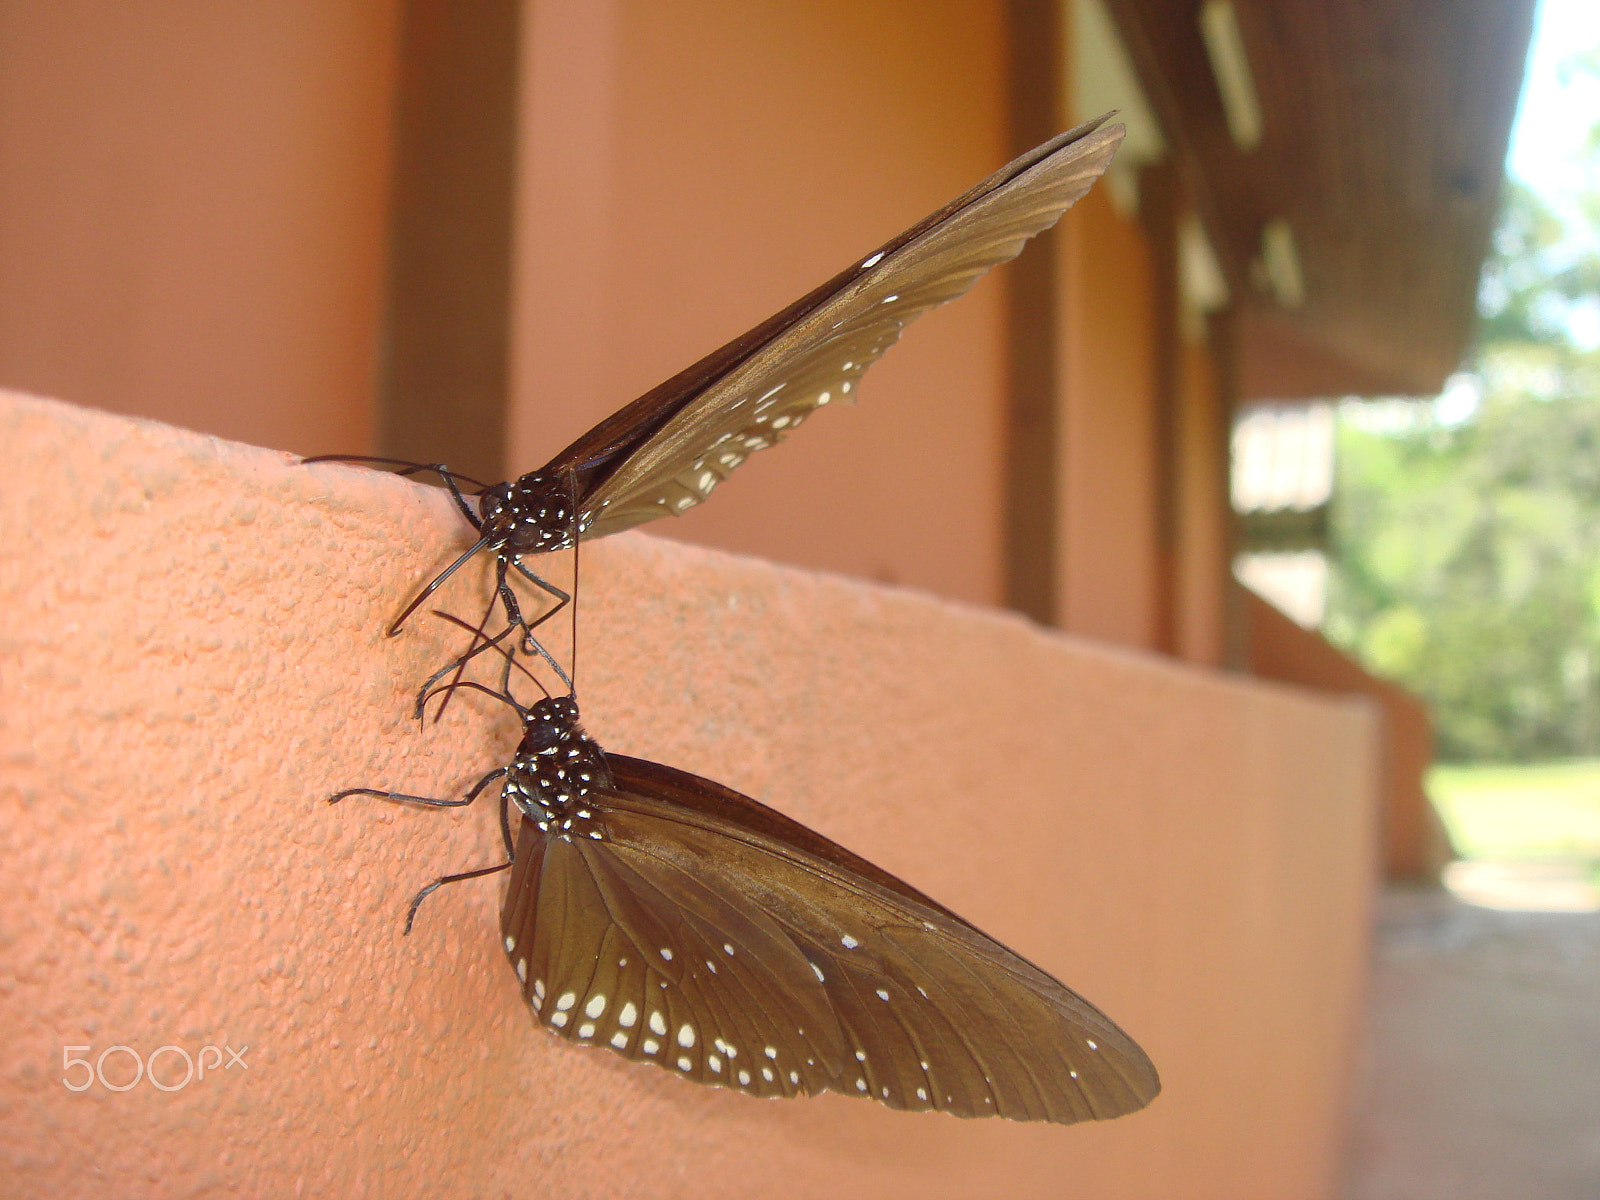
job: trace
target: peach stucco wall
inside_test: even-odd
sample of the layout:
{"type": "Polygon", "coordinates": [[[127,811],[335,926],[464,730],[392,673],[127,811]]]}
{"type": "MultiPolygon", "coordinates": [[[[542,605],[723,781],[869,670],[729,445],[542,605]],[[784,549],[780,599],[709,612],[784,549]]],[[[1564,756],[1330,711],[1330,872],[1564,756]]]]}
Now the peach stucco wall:
{"type": "Polygon", "coordinates": [[[1317,633],[1303,628],[1258,595],[1240,586],[1247,669],[1257,676],[1327,692],[1369,696],[1381,716],[1381,809],[1377,832],[1382,839],[1382,864],[1388,878],[1436,882],[1444,865],[1455,855],[1448,834],[1426,791],[1426,774],[1433,760],[1433,731],[1428,712],[1420,700],[1392,682],[1373,675],[1317,633]]]}
{"type": "Polygon", "coordinates": [[[372,391],[378,360],[397,6],[394,0],[142,0],[132,5],[93,0],[8,0],[0,6],[0,383],[309,453],[364,450],[373,431],[372,391]]]}
{"type": "MultiPolygon", "coordinates": [[[[1364,976],[1376,731],[1367,705],[1183,667],[1049,632],[986,610],[628,533],[584,553],[581,685],[589,727],[607,746],[705,773],[782,808],[910,879],[1082,990],[1139,1038],[1160,1068],[1166,1090],[1148,1111],[1106,1125],[1055,1128],[894,1113],[851,1099],[756,1103],[561,1045],[529,1026],[497,942],[498,878],[460,885],[430,899],[411,938],[399,933],[407,899],[435,874],[495,861],[497,835],[489,805],[441,814],[357,799],[331,810],[322,797],[357,783],[448,795],[508,754],[511,730],[485,707],[463,702],[426,731],[406,719],[406,696],[455,641],[428,619],[387,640],[382,627],[411,589],[464,545],[466,531],[440,491],[343,466],[295,466],[287,455],[13,394],[0,397],[0,438],[13,465],[0,512],[0,714],[0,1166],[7,1195],[864,1196],[1331,1197],[1352,1032],[1364,976]],[[246,1063],[173,1091],[64,1086],[63,1046],[199,1049],[247,1045],[246,1063]]],[[[446,599],[464,610],[475,591],[463,578],[446,599]]]]}

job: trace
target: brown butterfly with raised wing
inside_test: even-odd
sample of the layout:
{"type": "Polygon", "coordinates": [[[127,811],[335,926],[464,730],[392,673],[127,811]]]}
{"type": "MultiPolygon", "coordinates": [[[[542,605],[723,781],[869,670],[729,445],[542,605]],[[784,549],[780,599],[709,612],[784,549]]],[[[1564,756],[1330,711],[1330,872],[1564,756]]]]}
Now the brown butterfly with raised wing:
{"type": "Polygon", "coordinates": [[[862,375],[917,315],[962,295],[988,270],[1015,257],[1029,239],[1053,225],[1105,170],[1124,134],[1121,125],[1102,128],[1103,116],[1036,147],[773,316],[607,417],[537,470],[510,482],[489,485],[454,474],[445,466],[357,456],[326,456],[305,460],[386,463],[406,474],[437,472],[479,535],[478,541],[430,582],[390,624],[391,635],[459,567],[485,549],[498,556],[496,593],[513,623],[530,632],[505,576],[513,568],[565,604],[567,595],[527,570],[521,556],[571,546],[575,527],[586,539],[614,533],[667,514],[679,514],[699,503],[754,451],[776,444],[820,406],[851,401],[862,375]],[[464,482],[478,487],[476,512],[459,487],[464,482]]]}

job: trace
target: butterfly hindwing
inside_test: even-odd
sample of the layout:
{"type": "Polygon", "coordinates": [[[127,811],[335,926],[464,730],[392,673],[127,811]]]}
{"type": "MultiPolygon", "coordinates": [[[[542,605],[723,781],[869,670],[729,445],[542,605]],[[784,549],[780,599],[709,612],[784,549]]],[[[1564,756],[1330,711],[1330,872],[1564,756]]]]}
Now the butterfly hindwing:
{"type": "MultiPolygon", "coordinates": [[[[630,855],[575,839],[548,838],[524,822],[503,918],[507,950],[534,1015],[548,1028],[576,1044],[603,1046],[636,1061],[653,1063],[693,1081],[773,1098],[825,1091],[830,1077],[822,1065],[838,1057],[838,1036],[823,993],[814,981],[796,989],[791,982],[812,978],[796,950],[762,914],[726,907],[691,875],[669,867],[642,875],[631,868],[630,855]]],[[[593,796],[603,822],[608,814],[604,795],[593,796]]]]}
{"type": "Polygon", "coordinates": [[[504,915],[507,949],[540,1022],[576,1043],[601,1045],[702,1082],[772,1097],[832,1090],[872,1098],[893,1107],[1067,1122],[1116,1116],[1147,1104],[1160,1086],[1144,1054],[1102,1014],[1041,970],[881,870],[856,871],[854,856],[810,831],[804,849],[751,800],[756,816],[732,820],[719,786],[656,764],[609,755],[616,787],[587,796],[600,839],[546,837],[524,822],[504,915]],[[711,799],[695,806],[680,801],[698,781],[711,799]]]}

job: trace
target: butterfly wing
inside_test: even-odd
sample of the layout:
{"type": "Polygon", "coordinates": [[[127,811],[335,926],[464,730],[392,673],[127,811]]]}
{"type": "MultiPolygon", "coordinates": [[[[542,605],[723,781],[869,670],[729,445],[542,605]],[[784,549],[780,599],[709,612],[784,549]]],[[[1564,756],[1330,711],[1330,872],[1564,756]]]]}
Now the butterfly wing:
{"type": "Polygon", "coordinates": [[[1027,240],[1054,224],[1104,171],[1123,134],[1122,126],[1098,129],[1104,118],[1064,133],[1023,156],[786,309],[615,413],[552,460],[546,471],[573,470],[582,484],[584,535],[601,537],[668,513],[680,513],[700,502],[752,452],[774,444],[823,404],[850,401],[864,371],[896,341],[903,327],[921,313],[962,295],[987,270],[1016,256],[1027,240]]]}
{"type": "Polygon", "coordinates": [[[658,764],[609,755],[618,791],[591,794],[594,836],[548,841],[525,823],[504,914],[507,948],[539,1021],[576,1043],[601,1045],[699,1081],[767,1097],[833,1091],[875,1099],[895,1108],[1068,1123],[1116,1116],[1144,1107],[1160,1088],[1155,1071],[1140,1049],[1097,1010],[1043,971],[876,867],[866,874],[847,865],[861,860],[808,830],[809,849],[720,811],[721,800],[690,806],[673,799],[703,784],[714,794],[727,790],[658,764]]]}
{"type": "MultiPolygon", "coordinates": [[[[502,920],[506,948],[533,1013],[543,1025],[576,1044],[603,1046],[636,1061],[654,1063],[694,1081],[774,1098],[826,1091],[843,1048],[836,1022],[817,988],[791,989],[790,980],[810,973],[807,963],[771,919],[754,908],[729,906],[718,891],[647,867],[642,873],[607,843],[546,837],[524,821],[502,920]]],[[[614,816],[596,794],[602,820],[614,816]]]]}

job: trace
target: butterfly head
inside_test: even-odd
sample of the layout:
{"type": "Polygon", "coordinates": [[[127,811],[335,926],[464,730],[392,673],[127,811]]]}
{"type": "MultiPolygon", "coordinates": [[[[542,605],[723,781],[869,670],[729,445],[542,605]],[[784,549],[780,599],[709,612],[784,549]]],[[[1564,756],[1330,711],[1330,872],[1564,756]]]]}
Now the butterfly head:
{"type": "Polygon", "coordinates": [[[518,554],[551,551],[571,545],[574,516],[570,482],[558,474],[546,472],[530,472],[516,480],[496,485],[485,490],[478,500],[483,533],[489,538],[488,547],[494,551],[518,554]]]}
{"type": "Polygon", "coordinates": [[[540,699],[526,711],[523,736],[505,786],[512,801],[545,832],[581,836],[587,833],[588,811],[582,803],[593,789],[612,787],[611,774],[600,747],[581,728],[576,702],[567,696],[540,699]]]}

